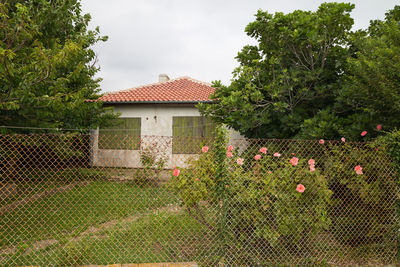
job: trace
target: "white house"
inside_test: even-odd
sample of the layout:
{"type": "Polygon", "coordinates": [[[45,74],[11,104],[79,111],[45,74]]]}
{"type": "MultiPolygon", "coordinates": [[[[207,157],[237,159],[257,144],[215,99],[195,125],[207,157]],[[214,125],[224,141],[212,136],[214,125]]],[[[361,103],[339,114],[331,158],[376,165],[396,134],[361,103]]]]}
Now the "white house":
{"type": "MultiPolygon", "coordinates": [[[[115,112],[120,112],[121,124],[111,129],[101,129],[94,135],[93,152],[93,164],[98,166],[127,167],[141,167],[140,158],[140,150],[149,147],[161,151],[166,160],[166,168],[171,168],[176,165],[181,167],[188,157],[199,152],[201,138],[209,137],[215,125],[212,121],[201,116],[196,106],[200,102],[210,102],[209,97],[215,90],[210,84],[187,77],[182,77],[170,80],[166,74],[160,74],[158,83],[150,84],[107,94],[100,98],[105,106],[113,106],[115,112]]],[[[238,139],[242,137],[236,131],[230,131],[231,139],[238,139]]]]}

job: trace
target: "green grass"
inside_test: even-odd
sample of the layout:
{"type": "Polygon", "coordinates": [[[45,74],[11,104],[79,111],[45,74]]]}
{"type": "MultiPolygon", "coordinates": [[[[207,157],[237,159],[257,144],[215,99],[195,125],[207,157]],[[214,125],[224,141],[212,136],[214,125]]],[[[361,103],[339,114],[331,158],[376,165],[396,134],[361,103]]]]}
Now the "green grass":
{"type": "MultiPolygon", "coordinates": [[[[178,204],[178,199],[165,187],[138,186],[131,182],[120,182],[104,181],[101,177],[120,174],[113,170],[103,171],[95,170],[82,170],[80,178],[68,181],[73,183],[83,180],[91,181],[88,184],[29,203],[17,210],[4,214],[1,219],[0,232],[0,250],[11,247],[17,247],[16,253],[0,256],[0,266],[18,265],[63,266],[91,264],[134,263],[149,262],[174,262],[195,261],[201,266],[217,266],[220,245],[217,234],[204,227],[182,210],[165,211],[164,207],[178,204]],[[57,239],[57,243],[48,247],[27,253],[27,248],[32,248],[35,241],[57,239]],[[100,230],[82,234],[93,226],[100,230]],[[107,227],[100,227],[102,223],[114,222],[107,227]]],[[[362,250],[351,256],[346,247],[332,242],[330,236],[324,236],[315,244],[316,256],[319,260],[323,254],[325,258],[347,265],[350,256],[355,259],[368,254],[362,250]]],[[[61,180],[62,176],[68,174],[66,170],[51,178],[57,182],[32,182],[18,185],[30,189],[31,195],[53,187],[65,185],[69,183],[61,180]]],[[[248,251],[251,247],[237,247],[237,252],[248,251]]],[[[382,253],[396,251],[390,248],[382,248],[382,253]]],[[[211,213],[205,217],[217,219],[217,214],[211,213]]],[[[119,170],[121,175],[126,175],[127,170],[119,170]]],[[[288,262],[293,262],[293,257],[289,254],[288,262]]],[[[377,259],[379,255],[371,255],[371,259],[377,259]]],[[[283,254],[278,261],[284,262],[283,254]]],[[[315,260],[310,265],[315,265],[319,261],[315,260]]],[[[394,255],[387,255],[389,260],[394,255]]],[[[305,258],[298,258],[300,263],[305,258]]],[[[22,199],[21,195],[14,199],[22,199]]],[[[236,251],[231,249],[228,254],[236,251]]],[[[367,258],[365,262],[371,262],[367,258]]]]}
{"type": "Polygon", "coordinates": [[[26,245],[38,240],[55,239],[59,240],[67,235],[76,235],[85,230],[90,226],[121,218],[143,212],[149,209],[154,209],[171,204],[176,203],[176,198],[163,187],[154,187],[142,188],[126,183],[121,183],[102,181],[93,181],[86,185],[67,192],[57,194],[34,202],[28,203],[21,208],[3,215],[2,219],[3,225],[0,230],[0,247],[14,246],[22,242],[26,245]]]}
{"type": "MultiPolygon", "coordinates": [[[[177,261],[175,262],[196,261],[205,266],[215,265],[218,246],[214,234],[193,219],[178,206],[178,199],[165,187],[140,187],[128,182],[124,183],[107,181],[91,181],[87,185],[41,199],[27,204],[21,208],[5,214],[1,220],[3,225],[0,229],[0,249],[15,247],[15,253],[0,255],[0,265],[36,265],[45,266],[49,265],[66,266],[84,264],[103,264],[177,261]],[[57,243],[41,249],[31,249],[36,241],[56,239],[57,243]],[[96,227],[98,231],[86,231],[92,227],[96,227]],[[113,222],[105,227],[102,223],[113,222]],[[175,207],[170,210],[164,207],[175,207]]],[[[38,185],[38,192],[49,188],[49,185],[38,185]]]]}
{"type": "MultiPolygon", "coordinates": [[[[0,200],[0,205],[3,206],[22,199],[27,198],[33,195],[49,189],[61,187],[73,183],[84,180],[95,180],[105,175],[105,171],[91,168],[92,169],[79,168],[81,169],[73,168],[68,168],[64,169],[22,169],[17,172],[14,177],[9,177],[16,186],[18,191],[12,196],[0,200]]],[[[0,176],[4,181],[10,180],[0,176]]]]}
{"type": "Polygon", "coordinates": [[[4,199],[0,204],[5,205],[31,196],[50,189],[84,181],[89,182],[69,190],[29,202],[4,214],[1,219],[0,236],[0,250],[13,248],[13,253],[0,255],[0,265],[53,265],[64,266],[82,264],[99,264],[174,261],[193,261],[197,259],[207,259],[203,262],[215,261],[213,239],[205,228],[181,210],[166,210],[165,207],[178,207],[178,199],[164,186],[138,186],[131,182],[121,182],[107,181],[102,178],[114,175],[134,175],[126,170],[89,170],[63,170],[51,172],[36,172],[34,177],[25,177],[27,181],[17,183],[19,194],[12,198],[4,199]],[[54,239],[59,242],[40,249],[32,249],[37,241],[48,241],[54,239]],[[94,227],[99,230],[87,231],[94,227]],[[203,245],[210,243],[210,248],[203,245]],[[71,172],[76,175],[72,179],[71,172]]]}
{"type": "Polygon", "coordinates": [[[214,266],[217,262],[216,256],[217,242],[204,227],[200,225],[185,213],[176,213],[162,212],[158,214],[149,213],[142,216],[136,221],[127,223],[123,221],[109,229],[89,235],[77,242],[65,241],[43,250],[36,251],[27,255],[21,253],[7,258],[5,262],[20,265],[28,264],[33,265],[52,265],[63,266],[87,264],[137,263],[150,262],[172,262],[197,261],[202,266],[214,266]]]}

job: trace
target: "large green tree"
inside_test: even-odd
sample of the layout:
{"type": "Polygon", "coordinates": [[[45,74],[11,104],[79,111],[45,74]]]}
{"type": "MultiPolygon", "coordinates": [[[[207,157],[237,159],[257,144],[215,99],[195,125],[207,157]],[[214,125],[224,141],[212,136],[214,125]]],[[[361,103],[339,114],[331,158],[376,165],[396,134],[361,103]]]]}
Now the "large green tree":
{"type": "Polygon", "coordinates": [[[288,14],[278,13],[272,14],[258,10],[255,21],[250,23],[246,28],[246,33],[257,40],[258,45],[253,46],[247,45],[238,54],[237,59],[240,65],[234,72],[234,77],[229,87],[215,81],[214,86],[218,88],[212,98],[216,100],[215,104],[200,105],[201,112],[217,121],[225,123],[249,137],[278,138],[290,138],[301,134],[303,124],[305,120],[312,118],[322,110],[326,110],[333,107],[339,86],[338,82],[343,74],[343,67],[349,54],[348,39],[354,21],[349,15],[355,5],[342,3],[323,3],[315,12],[298,10],[288,14]]]}
{"type": "Polygon", "coordinates": [[[337,137],[344,136],[349,139],[354,140],[376,137],[380,133],[376,125],[381,125],[383,129],[389,131],[400,127],[400,18],[400,6],[396,6],[387,13],[384,20],[372,20],[368,29],[355,32],[350,37],[350,52],[345,64],[344,71],[340,81],[340,90],[337,91],[334,105],[321,110],[313,117],[304,121],[299,137],[306,138],[337,137]],[[366,137],[361,137],[360,133],[365,130],[369,133],[366,137]]]}
{"type": "MultiPolygon", "coordinates": [[[[359,136],[360,129],[365,129],[373,136],[377,135],[376,125],[381,124],[385,130],[392,130],[400,127],[400,6],[396,6],[387,13],[384,20],[377,20],[371,21],[370,26],[365,34],[355,36],[354,46],[356,47],[356,53],[347,60],[347,70],[344,79],[342,89],[337,99],[337,106],[344,110],[350,111],[348,117],[344,120],[345,125],[340,126],[342,133],[355,138],[359,136]]],[[[338,109],[336,112],[338,117],[342,116],[338,109]]]]}
{"type": "Polygon", "coordinates": [[[94,77],[99,69],[97,65],[96,56],[90,46],[100,41],[106,41],[107,37],[100,35],[99,29],[89,30],[88,25],[90,18],[90,14],[82,14],[79,0],[34,0],[24,1],[11,0],[0,2],[0,124],[5,125],[35,127],[84,128],[94,127],[104,124],[114,116],[102,108],[101,103],[86,101],[97,99],[99,95],[99,79],[94,77]]]}

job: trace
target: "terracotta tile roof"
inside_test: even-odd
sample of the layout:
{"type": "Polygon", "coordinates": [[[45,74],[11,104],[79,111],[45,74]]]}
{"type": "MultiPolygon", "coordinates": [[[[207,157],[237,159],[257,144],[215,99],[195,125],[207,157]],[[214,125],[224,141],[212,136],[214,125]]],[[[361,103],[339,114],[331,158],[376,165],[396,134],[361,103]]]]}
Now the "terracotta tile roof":
{"type": "Polygon", "coordinates": [[[189,77],[182,77],[166,81],[137,87],[116,92],[108,93],[98,99],[106,103],[117,103],[119,102],[124,103],[167,102],[180,102],[184,103],[191,102],[199,102],[210,101],[209,96],[214,92],[215,88],[211,87],[211,84],[195,80],[189,77]]]}

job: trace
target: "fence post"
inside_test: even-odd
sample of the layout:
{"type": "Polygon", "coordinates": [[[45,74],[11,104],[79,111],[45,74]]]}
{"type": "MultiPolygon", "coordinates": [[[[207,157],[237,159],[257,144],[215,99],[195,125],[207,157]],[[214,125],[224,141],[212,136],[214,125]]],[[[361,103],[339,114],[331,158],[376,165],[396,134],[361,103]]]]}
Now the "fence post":
{"type": "Polygon", "coordinates": [[[90,129],[90,142],[89,155],[89,159],[90,167],[94,167],[97,161],[98,143],[98,137],[99,131],[97,128],[96,130],[92,129],[91,131],[90,129]]]}

